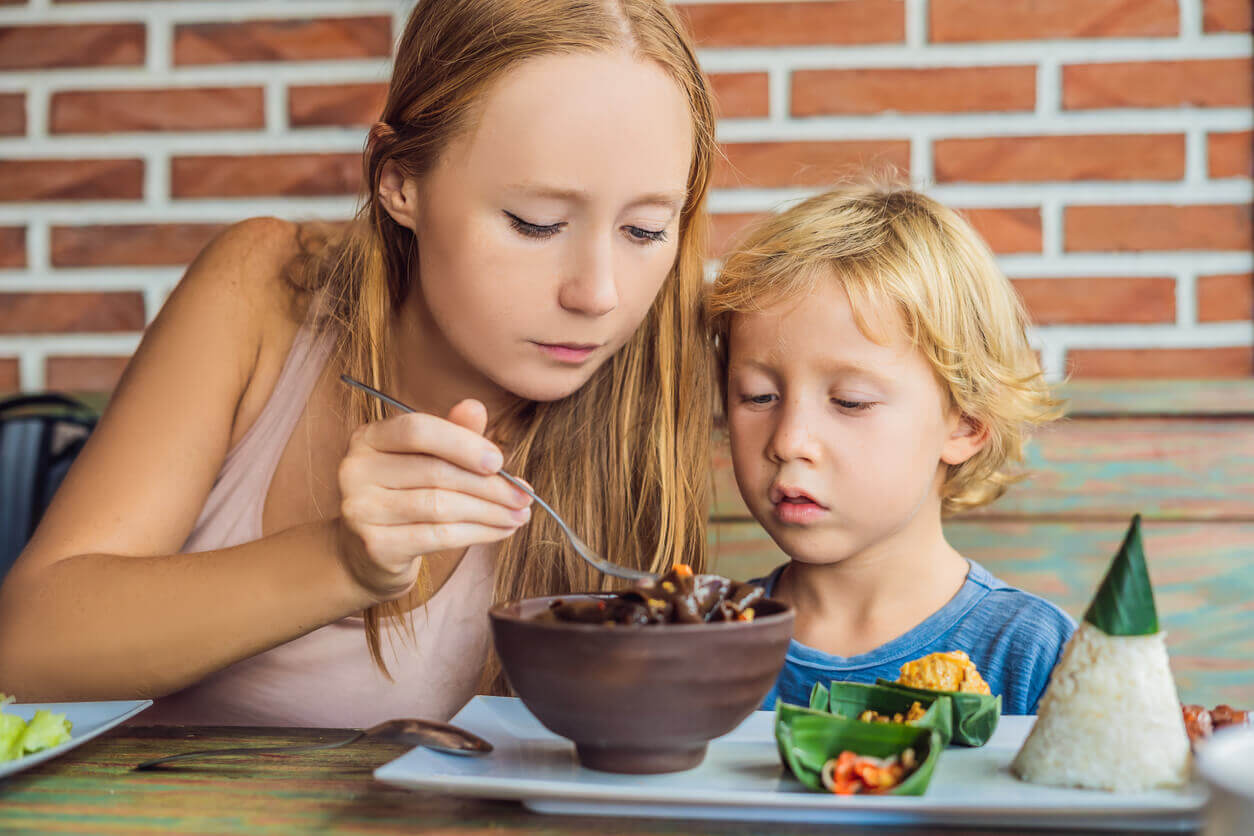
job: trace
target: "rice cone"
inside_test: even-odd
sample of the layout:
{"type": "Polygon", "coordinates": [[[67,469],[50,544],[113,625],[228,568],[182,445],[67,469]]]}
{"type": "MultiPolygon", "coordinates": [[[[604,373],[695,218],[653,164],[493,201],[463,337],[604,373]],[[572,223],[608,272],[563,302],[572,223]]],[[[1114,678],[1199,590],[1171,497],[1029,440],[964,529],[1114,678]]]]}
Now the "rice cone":
{"type": "Polygon", "coordinates": [[[1037,722],[1012,764],[1012,771],[1020,778],[1034,783],[1120,791],[1135,791],[1183,785],[1189,777],[1190,747],[1169,665],[1164,633],[1160,633],[1141,542],[1138,514],[1080,626],[1068,644],[1041,701],[1037,722]]]}

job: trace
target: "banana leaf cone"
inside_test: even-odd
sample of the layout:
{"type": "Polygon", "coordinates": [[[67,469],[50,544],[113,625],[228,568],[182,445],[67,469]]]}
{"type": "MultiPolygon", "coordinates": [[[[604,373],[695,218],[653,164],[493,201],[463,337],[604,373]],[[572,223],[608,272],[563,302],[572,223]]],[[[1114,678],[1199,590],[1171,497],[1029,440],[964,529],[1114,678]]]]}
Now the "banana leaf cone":
{"type": "Polygon", "coordinates": [[[952,736],[952,744],[973,747],[983,746],[991,738],[997,727],[1002,705],[1001,696],[965,692],[936,690],[906,686],[884,679],[877,679],[877,685],[908,696],[912,699],[946,697],[950,700],[952,736]]]}
{"type": "Polygon", "coordinates": [[[890,795],[921,795],[925,793],[943,748],[939,733],[933,729],[901,724],[868,723],[823,711],[776,702],[775,732],[782,759],[794,776],[809,789],[826,792],[820,777],[824,764],[847,749],[861,755],[885,758],[899,755],[907,748],[914,748],[920,766],[901,783],[884,794],[890,795]]]}
{"type": "Polygon", "coordinates": [[[947,746],[953,735],[953,719],[952,704],[949,697],[935,694],[916,696],[907,696],[899,691],[872,684],[833,681],[829,688],[816,681],[810,697],[810,708],[856,719],[866,710],[872,710],[882,715],[907,714],[915,701],[925,708],[924,715],[908,725],[935,729],[941,736],[942,746],[947,746]]]}
{"type": "Polygon", "coordinates": [[[1141,532],[1141,518],[1138,513],[1133,519],[1120,547],[1084,616],[1084,621],[1093,625],[1109,636],[1138,636],[1155,635],[1160,631],[1152,589],[1144,554],[1141,532]]]}

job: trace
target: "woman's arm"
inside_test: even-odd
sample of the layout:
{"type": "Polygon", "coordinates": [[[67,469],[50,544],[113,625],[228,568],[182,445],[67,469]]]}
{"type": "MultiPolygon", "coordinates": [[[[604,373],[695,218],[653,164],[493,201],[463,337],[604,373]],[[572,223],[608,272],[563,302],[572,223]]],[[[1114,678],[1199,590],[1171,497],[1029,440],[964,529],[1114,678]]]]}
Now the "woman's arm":
{"type": "Polygon", "coordinates": [[[334,521],[307,524],[237,547],[189,555],[176,554],[195,522],[230,445],[241,404],[254,404],[256,393],[247,392],[266,339],[290,312],[280,272],[293,247],[293,227],[281,221],[259,219],[238,224],[222,234],[199,256],[146,333],[106,411],[29,544],[0,589],[0,688],[25,700],[117,698],[164,695],[192,683],[211,672],[375,603],[339,561],[340,526],[334,521]]]}

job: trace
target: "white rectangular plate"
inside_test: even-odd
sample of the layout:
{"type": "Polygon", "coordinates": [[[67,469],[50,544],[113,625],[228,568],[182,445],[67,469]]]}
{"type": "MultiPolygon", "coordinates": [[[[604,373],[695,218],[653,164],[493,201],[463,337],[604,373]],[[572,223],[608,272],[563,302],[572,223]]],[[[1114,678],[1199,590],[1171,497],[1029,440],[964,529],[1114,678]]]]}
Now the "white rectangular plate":
{"type": "Polygon", "coordinates": [[[925,796],[840,796],[810,792],[788,775],[779,760],[772,730],[773,712],[757,711],[731,733],[712,742],[702,765],[689,771],[657,775],[620,775],[585,769],[577,763],[572,744],[545,729],[516,698],[475,697],[451,722],[482,736],[497,748],[486,757],[457,757],[418,748],[376,770],[375,777],[391,784],[470,797],[521,800],[526,807],[542,813],[868,824],[1184,830],[1198,828],[1207,792],[1197,783],[1181,790],[1125,794],[1037,786],[1017,780],[1007,768],[1036,718],[1005,716],[988,745],[977,749],[951,748],[943,753],[925,796]]]}
{"type": "Polygon", "coordinates": [[[20,717],[29,722],[37,710],[42,709],[65,715],[72,725],[70,739],[60,745],[13,760],[0,762],[0,779],[56,757],[120,724],[152,705],[152,700],[11,704],[4,707],[3,711],[20,717]]]}

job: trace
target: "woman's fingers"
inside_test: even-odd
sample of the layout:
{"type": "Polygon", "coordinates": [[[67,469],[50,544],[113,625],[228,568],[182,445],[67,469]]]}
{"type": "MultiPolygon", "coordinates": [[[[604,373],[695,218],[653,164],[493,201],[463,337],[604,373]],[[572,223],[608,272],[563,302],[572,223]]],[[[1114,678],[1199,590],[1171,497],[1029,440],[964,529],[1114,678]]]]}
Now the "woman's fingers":
{"type": "Polygon", "coordinates": [[[508,529],[512,530],[530,519],[530,508],[513,508],[469,494],[444,489],[420,488],[407,490],[374,489],[354,498],[347,511],[359,524],[377,526],[393,526],[420,523],[436,524],[457,523],[470,523],[508,529]]]}
{"type": "Polygon", "coordinates": [[[360,535],[364,546],[373,555],[380,557],[391,555],[395,560],[406,562],[422,555],[439,551],[465,548],[474,545],[499,541],[511,535],[514,530],[471,523],[443,523],[437,524],[420,523],[407,525],[387,526],[372,526],[360,535]]]}
{"type": "Polygon", "coordinates": [[[379,452],[421,454],[437,457],[471,472],[485,475],[494,473],[503,466],[503,455],[497,447],[480,434],[466,427],[438,417],[421,413],[410,413],[367,424],[354,435],[350,448],[355,444],[364,444],[379,452]]]}
{"type": "Polygon", "coordinates": [[[437,487],[470,495],[513,508],[521,508],[530,505],[531,498],[498,475],[486,476],[471,472],[438,458],[408,454],[394,454],[376,453],[367,460],[346,464],[347,476],[352,483],[397,490],[437,487]]]}

